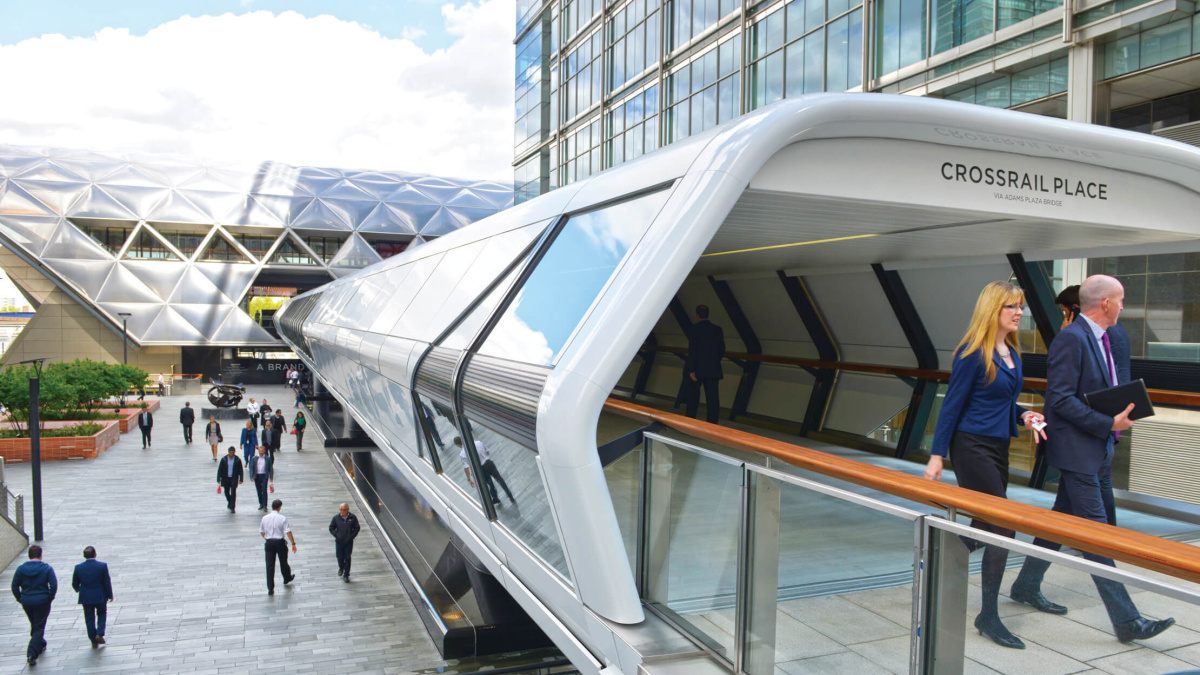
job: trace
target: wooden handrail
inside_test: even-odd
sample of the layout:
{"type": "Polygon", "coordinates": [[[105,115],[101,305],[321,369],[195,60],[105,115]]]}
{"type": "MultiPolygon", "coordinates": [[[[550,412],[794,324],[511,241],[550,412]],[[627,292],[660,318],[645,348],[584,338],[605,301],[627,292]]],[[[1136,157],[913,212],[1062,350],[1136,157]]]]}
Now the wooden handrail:
{"type": "MultiPolygon", "coordinates": [[[[889,375],[942,382],[949,382],[950,371],[870,364],[852,363],[773,355],[753,354],[737,352],[725,352],[726,359],[752,361],[780,365],[786,365],[809,368],[889,375]]],[[[1152,402],[1161,404],[1200,407],[1200,394],[1180,391],[1156,389],[1147,389],[1152,402]]],[[[1047,381],[1043,378],[1024,377],[1023,389],[1045,391],[1047,381]]],[[[657,345],[643,348],[654,351],[686,355],[687,348],[657,345]]]]}
{"type": "Polygon", "coordinates": [[[763,454],[807,470],[909,500],[943,509],[951,507],[998,526],[1037,536],[1192,582],[1200,583],[1200,549],[1183,543],[1088,520],[938,482],[800,446],[610,398],[604,410],[649,424],[656,422],[693,437],[710,441],[735,449],[763,454]]]}

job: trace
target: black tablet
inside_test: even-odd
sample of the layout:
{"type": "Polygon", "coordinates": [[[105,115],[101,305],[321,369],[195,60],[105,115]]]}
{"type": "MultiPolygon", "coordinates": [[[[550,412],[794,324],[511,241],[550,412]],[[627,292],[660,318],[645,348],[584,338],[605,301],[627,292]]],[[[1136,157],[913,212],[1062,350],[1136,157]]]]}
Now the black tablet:
{"type": "Polygon", "coordinates": [[[1137,379],[1125,384],[1089,393],[1084,395],[1085,402],[1093,409],[1104,414],[1114,417],[1119,414],[1132,402],[1135,406],[1128,419],[1136,420],[1155,415],[1155,411],[1151,403],[1143,379],[1137,379]]]}

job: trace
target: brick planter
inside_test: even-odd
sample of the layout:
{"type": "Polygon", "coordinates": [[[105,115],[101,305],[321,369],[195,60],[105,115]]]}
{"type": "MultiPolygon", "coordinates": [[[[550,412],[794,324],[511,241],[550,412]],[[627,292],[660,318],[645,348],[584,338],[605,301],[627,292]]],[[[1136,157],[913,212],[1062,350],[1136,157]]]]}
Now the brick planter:
{"type": "MultiPolygon", "coordinates": [[[[71,459],[94,459],[113,445],[119,440],[120,433],[118,420],[101,420],[96,423],[104,425],[103,429],[94,436],[85,436],[41,438],[40,443],[42,461],[57,461],[71,459]]],[[[30,438],[15,438],[13,439],[0,439],[0,455],[6,463],[24,463],[30,461],[30,438]]],[[[44,429],[62,428],[78,423],[69,421],[57,421],[43,424],[44,429]]]]}

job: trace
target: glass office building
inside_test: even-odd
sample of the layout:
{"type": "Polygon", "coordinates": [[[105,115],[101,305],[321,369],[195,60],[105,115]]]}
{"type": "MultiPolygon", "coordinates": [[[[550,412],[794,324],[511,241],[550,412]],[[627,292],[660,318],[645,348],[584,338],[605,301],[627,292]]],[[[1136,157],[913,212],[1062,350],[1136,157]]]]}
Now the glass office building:
{"type": "Polygon", "coordinates": [[[776,101],[812,92],[883,92],[937,97],[1146,132],[1200,143],[1200,23],[1195,4],[1178,0],[919,0],[766,0],[740,3],[729,0],[519,0],[517,9],[515,175],[518,202],[582,179],[776,101]]]}

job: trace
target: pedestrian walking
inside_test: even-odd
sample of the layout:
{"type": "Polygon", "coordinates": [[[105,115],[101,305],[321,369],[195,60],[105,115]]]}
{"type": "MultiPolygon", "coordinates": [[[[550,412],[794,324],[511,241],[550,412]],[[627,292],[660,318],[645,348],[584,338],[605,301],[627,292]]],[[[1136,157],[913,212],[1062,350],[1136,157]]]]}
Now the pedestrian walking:
{"type": "Polygon", "coordinates": [[[97,560],[95,547],[88,546],[83,550],[84,562],[77,564],[73,571],[72,588],[79,594],[78,602],[83,608],[86,630],[93,649],[105,643],[107,604],[114,600],[110,574],[107,564],[97,560]]]}
{"type": "Polygon", "coordinates": [[[720,411],[719,394],[720,381],[723,377],[722,362],[725,351],[725,346],[722,328],[709,321],[709,308],[705,305],[698,305],[695,310],[697,321],[687,330],[688,350],[684,366],[685,379],[684,383],[687,394],[686,413],[687,417],[696,418],[702,389],[706,406],[706,421],[713,424],[718,424],[720,411]]]}
{"type": "Polygon", "coordinates": [[[30,623],[30,639],[27,649],[27,663],[31,666],[36,665],[37,658],[45,651],[47,644],[44,638],[45,627],[51,608],[51,604],[57,593],[57,579],[53,568],[42,561],[42,547],[35,544],[28,548],[28,561],[17,568],[12,581],[11,588],[13,595],[22,606],[30,623]]]}
{"type": "MultiPolygon", "coordinates": [[[[508,497],[511,504],[515,504],[515,498],[490,456],[490,450],[480,440],[475,440],[474,443],[480,466],[492,503],[496,505],[501,504],[494,482],[498,481],[508,497]]],[[[469,484],[473,487],[475,486],[467,453],[461,438],[456,436],[453,440],[454,445],[460,449],[460,461],[464,468],[469,484]]]]}
{"type": "Polygon", "coordinates": [[[296,397],[295,399],[294,408],[302,407],[306,407],[306,395],[302,388],[298,384],[295,388],[296,397]]]}
{"type": "Polygon", "coordinates": [[[151,446],[151,433],[153,425],[153,417],[149,409],[143,409],[138,418],[138,425],[142,435],[143,449],[146,449],[151,446]]]}
{"type": "Polygon", "coordinates": [[[281,450],[282,435],[288,434],[288,430],[282,409],[276,409],[274,417],[272,419],[272,427],[279,439],[276,443],[276,451],[281,450]]]}
{"type": "Polygon", "coordinates": [[[210,416],[210,421],[206,428],[205,436],[206,442],[210,445],[214,461],[218,461],[218,445],[223,442],[223,437],[219,423],[217,423],[214,416],[210,416]]]}
{"type": "Polygon", "coordinates": [[[303,438],[307,423],[306,418],[303,412],[298,412],[295,417],[293,423],[292,432],[296,437],[296,449],[298,452],[302,450],[302,446],[303,438]]]}
{"type": "Polygon", "coordinates": [[[192,444],[192,431],[195,419],[195,412],[190,406],[190,402],[185,402],[185,406],[180,413],[180,421],[183,427],[185,443],[192,444]]]}
{"type": "Polygon", "coordinates": [[[344,582],[349,582],[353,546],[354,540],[360,531],[360,527],[356,516],[350,513],[348,504],[342,503],[339,508],[339,513],[333,517],[329,526],[330,534],[335,538],[335,551],[339,568],[338,573],[344,582]]]}
{"type": "Polygon", "coordinates": [[[264,539],[268,595],[274,595],[274,582],[276,559],[278,557],[284,585],[291,583],[295,578],[288,563],[288,553],[286,537],[290,541],[292,553],[296,553],[297,549],[293,534],[287,519],[281,512],[282,502],[279,498],[272,502],[272,512],[264,516],[260,524],[260,533],[264,539]]]}
{"type": "Polygon", "coordinates": [[[259,405],[254,398],[250,398],[246,408],[250,419],[255,429],[258,429],[258,423],[259,405]]]}
{"type": "Polygon", "coordinates": [[[217,480],[221,488],[225,490],[228,510],[232,513],[236,513],[236,492],[238,485],[244,482],[244,474],[241,459],[237,457],[235,446],[228,446],[228,455],[219,462],[217,474],[217,480]]]}
{"type": "Polygon", "coordinates": [[[249,472],[255,485],[260,511],[267,511],[268,485],[273,482],[273,463],[271,459],[266,453],[266,449],[262,446],[257,446],[256,454],[252,456],[247,466],[249,472]]]}
{"type": "Polygon", "coordinates": [[[157,380],[158,394],[159,398],[165,396],[165,389],[166,383],[163,374],[159,374],[157,380]]]}
{"type": "Polygon", "coordinates": [[[274,443],[274,435],[270,419],[264,422],[262,433],[261,443],[267,451],[273,462],[276,450],[274,443]]]}
{"type": "Polygon", "coordinates": [[[259,444],[257,431],[253,424],[248,420],[244,428],[241,432],[240,441],[239,443],[242,448],[247,467],[251,459],[254,455],[255,449],[259,444]]]}
{"type": "Polygon", "coordinates": [[[261,417],[261,421],[264,422],[268,421],[272,415],[272,409],[269,405],[266,399],[264,398],[261,403],[259,407],[259,413],[261,417]]]}

